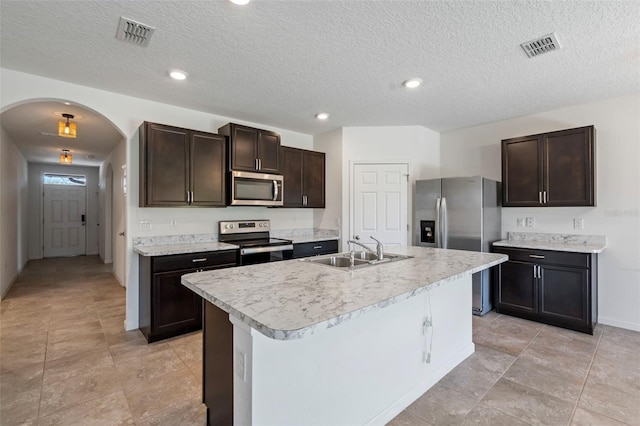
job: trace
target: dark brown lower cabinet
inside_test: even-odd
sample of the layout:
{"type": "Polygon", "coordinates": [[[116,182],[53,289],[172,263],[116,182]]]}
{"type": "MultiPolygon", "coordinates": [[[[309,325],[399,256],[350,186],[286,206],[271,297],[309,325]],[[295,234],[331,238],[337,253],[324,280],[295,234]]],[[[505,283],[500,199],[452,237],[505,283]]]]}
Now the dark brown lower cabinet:
{"type": "Polygon", "coordinates": [[[149,343],[202,329],[202,300],[200,296],[181,284],[181,276],[190,273],[236,266],[238,262],[238,250],[226,250],[220,251],[161,256],[139,256],[139,328],[149,343]]]}
{"type": "Polygon", "coordinates": [[[493,247],[493,252],[508,255],[510,260],[500,265],[495,283],[496,309],[498,313],[506,314],[587,333],[592,334],[597,322],[597,254],[589,253],[574,253],[543,250],[534,250],[515,248],[493,247]]]}
{"type": "Polygon", "coordinates": [[[336,253],[338,252],[338,240],[322,240],[324,241],[319,241],[303,243],[297,243],[293,245],[293,258],[301,258],[320,255],[336,253]]]}

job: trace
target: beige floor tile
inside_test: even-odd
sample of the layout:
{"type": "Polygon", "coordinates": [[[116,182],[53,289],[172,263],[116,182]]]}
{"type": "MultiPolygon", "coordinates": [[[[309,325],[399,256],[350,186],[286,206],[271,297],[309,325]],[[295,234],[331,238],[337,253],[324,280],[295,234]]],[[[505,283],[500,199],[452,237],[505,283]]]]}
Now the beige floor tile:
{"type": "Polygon", "coordinates": [[[610,418],[590,411],[582,408],[577,408],[571,421],[570,426],[625,426],[626,424],[610,418]]]}
{"type": "Polygon", "coordinates": [[[410,413],[423,419],[430,425],[436,426],[445,425],[454,425],[459,424],[479,400],[479,398],[453,390],[435,387],[428,391],[407,408],[410,413]]]}
{"type": "Polygon", "coordinates": [[[43,367],[45,359],[45,353],[31,353],[26,352],[22,353],[16,353],[2,354],[0,361],[0,374],[4,374],[8,372],[36,366],[43,367]]]}
{"type": "Polygon", "coordinates": [[[46,360],[49,361],[90,351],[103,348],[104,349],[108,348],[104,334],[101,331],[96,333],[80,336],[68,338],[65,340],[53,343],[49,343],[47,346],[46,360]]]}
{"type": "Polygon", "coordinates": [[[183,345],[170,345],[180,358],[183,362],[188,363],[195,361],[202,362],[203,356],[203,348],[201,339],[198,341],[194,341],[182,344],[183,345]]]}
{"type": "Polygon", "coordinates": [[[538,362],[538,358],[526,358],[522,355],[515,362],[505,373],[503,378],[529,387],[572,403],[576,403],[586,379],[586,369],[581,374],[554,367],[552,363],[542,362],[538,362]]]}
{"type": "Polygon", "coordinates": [[[127,401],[123,391],[120,390],[115,392],[78,405],[58,411],[45,417],[39,418],[38,426],[56,426],[60,425],[69,426],[104,425],[135,425],[127,401]]]}
{"type": "Polygon", "coordinates": [[[141,419],[136,422],[136,426],[170,426],[174,425],[187,426],[204,426],[206,423],[206,406],[201,402],[200,398],[196,398],[153,415],[148,416],[141,419]]]}
{"type": "Polygon", "coordinates": [[[428,422],[422,418],[418,416],[407,410],[402,412],[386,425],[389,426],[430,426],[428,422]]]}
{"type": "Polygon", "coordinates": [[[39,395],[42,384],[43,373],[43,369],[42,365],[34,365],[19,369],[10,369],[0,374],[0,406],[11,405],[22,400],[26,393],[39,395]]]}
{"type": "Polygon", "coordinates": [[[120,381],[126,393],[130,394],[140,389],[144,389],[148,384],[158,377],[178,371],[184,371],[187,366],[178,356],[172,348],[167,347],[167,349],[150,354],[140,359],[134,359],[130,358],[117,364],[117,372],[120,377],[120,381]]]}
{"type": "Polygon", "coordinates": [[[106,348],[100,348],[64,357],[46,361],[44,367],[44,375],[43,379],[45,383],[53,383],[65,381],[75,376],[84,374],[88,371],[96,370],[106,368],[114,368],[115,365],[108,349],[106,348]]]}
{"type": "Polygon", "coordinates": [[[147,385],[130,393],[126,393],[127,399],[133,415],[136,421],[144,417],[153,416],[158,414],[163,411],[172,410],[186,402],[191,401],[201,396],[201,388],[188,369],[185,369],[161,376],[148,381],[147,385]]]}
{"type": "Polygon", "coordinates": [[[0,404],[0,418],[2,426],[23,425],[28,423],[37,419],[38,415],[38,410],[41,393],[41,389],[40,388],[22,392],[19,396],[19,398],[10,402],[0,404]]]}
{"type": "Polygon", "coordinates": [[[529,424],[494,408],[483,402],[480,402],[468,413],[460,424],[463,426],[528,426],[529,424]]]}
{"type": "Polygon", "coordinates": [[[99,321],[90,321],[69,325],[71,324],[66,324],[58,328],[51,329],[48,334],[48,343],[53,344],[74,338],[91,335],[103,332],[101,324],[99,321]]]}
{"type": "Polygon", "coordinates": [[[483,398],[481,401],[489,407],[531,424],[560,425],[567,425],[570,419],[575,405],[576,404],[564,401],[544,393],[508,380],[500,379],[483,398]]]}
{"type": "Polygon", "coordinates": [[[168,344],[162,341],[148,344],[144,338],[140,339],[134,339],[121,343],[109,346],[109,349],[116,365],[120,365],[131,359],[138,359],[166,349],[170,347],[168,344]]]}
{"type": "Polygon", "coordinates": [[[496,330],[491,327],[486,327],[473,334],[473,341],[484,346],[516,356],[520,355],[527,347],[530,343],[531,339],[519,337],[500,330],[496,330]]]}
{"type": "Polygon", "coordinates": [[[603,331],[601,341],[604,345],[616,347],[616,349],[635,354],[640,353],[640,332],[628,330],[607,326],[606,325],[603,331]]]}
{"type": "Polygon", "coordinates": [[[99,398],[103,398],[122,389],[115,367],[104,367],[99,369],[92,369],[81,374],[75,375],[63,381],[58,381],[52,382],[48,381],[44,382],[42,389],[42,395],[40,405],[40,416],[45,417],[55,413],[63,409],[72,407],[99,398]]]}
{"type": "Polygon", "coordinates": [[[579,401],[579,407],[614,419],[632,425],[640,425],[640,398],[638,392],[628,388],[622,389],[620,387],[596,380],[591,377],[587,380],[579,401]]]}

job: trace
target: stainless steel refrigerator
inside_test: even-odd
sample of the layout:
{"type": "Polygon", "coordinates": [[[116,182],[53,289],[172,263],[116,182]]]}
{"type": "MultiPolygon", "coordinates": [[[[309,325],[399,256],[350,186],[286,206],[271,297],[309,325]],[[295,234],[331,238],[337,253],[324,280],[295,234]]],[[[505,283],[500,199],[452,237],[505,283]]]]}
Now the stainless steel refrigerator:
{"type": "MultiPolygon", "coordinates": [[[[501,183],[478,176],[424,180],[416,180],[414,199],[414,245],[420,246],[488,252],[491,243],[501,239],[501,183]]],[[[484,315],[492,309],[491,270],[485,270],[473,275],[473,314],[484,315]]]]}

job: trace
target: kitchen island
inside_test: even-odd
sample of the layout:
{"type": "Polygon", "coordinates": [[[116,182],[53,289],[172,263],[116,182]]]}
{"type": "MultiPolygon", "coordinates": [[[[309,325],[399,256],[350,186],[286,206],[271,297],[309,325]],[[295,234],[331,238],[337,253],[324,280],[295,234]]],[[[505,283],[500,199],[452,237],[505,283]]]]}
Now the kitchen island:
{"type": "Polygon", "coordinates": [[[384,424],[394,417],[474,351],[472,339],[472,274],[507,261],[505,255],[415,247],[394,248],[395,253],[414,257],[351,271],[313,263],[306,260],[294,260],[189,274],[182,277],[182,283],[205,299],[203,378],[204,395],[209,424],[312,424],[325,425],[384,424]]]}

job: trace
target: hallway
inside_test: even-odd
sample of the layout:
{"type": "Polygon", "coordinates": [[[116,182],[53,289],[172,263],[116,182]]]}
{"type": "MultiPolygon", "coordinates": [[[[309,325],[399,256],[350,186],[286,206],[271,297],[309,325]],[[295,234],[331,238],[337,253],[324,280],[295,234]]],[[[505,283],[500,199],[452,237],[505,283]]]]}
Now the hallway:
{"type": "Polygon", "coordinates": [[[123,325],[125,317],[125,290],[113,277],[110,265],[103,265],[97,255],[30,261],[0,305],[0,422],[3,426],[16,425],[96,425],[151,425],[158,424],[203,425],[204,407],[201,403],[201,332],[148,345],[139,330],[125,332],[123,325]]]}

